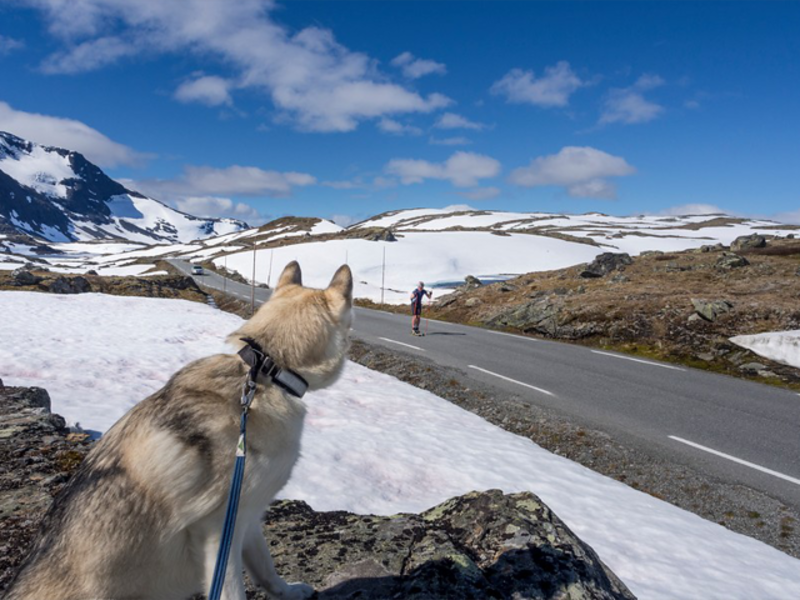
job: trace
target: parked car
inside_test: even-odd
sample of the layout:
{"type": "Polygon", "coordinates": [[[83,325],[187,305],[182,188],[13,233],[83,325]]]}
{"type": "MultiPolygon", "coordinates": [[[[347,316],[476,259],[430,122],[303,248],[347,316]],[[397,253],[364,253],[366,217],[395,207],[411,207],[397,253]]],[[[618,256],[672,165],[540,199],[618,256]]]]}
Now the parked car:
{"type": "Polygon", "coordinates": [[[198,265],[194,265],[192,268],[192,274],[197,275],[204,275],[204,270],[202,266],[198,265]]]}

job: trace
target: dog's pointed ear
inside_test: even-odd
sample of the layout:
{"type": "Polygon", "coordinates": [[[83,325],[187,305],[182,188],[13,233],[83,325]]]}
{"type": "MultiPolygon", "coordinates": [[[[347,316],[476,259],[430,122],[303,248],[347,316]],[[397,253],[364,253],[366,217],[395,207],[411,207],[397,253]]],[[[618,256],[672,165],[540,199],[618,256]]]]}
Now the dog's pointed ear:
{"type": "Polygon", "coordinates": [[[300,267],[297,261],[291,261],[284,269],[279,278],[276,290],[278,290],[287,285],[302,285],[302,276],[300,267]]]}
{"type": "Polygon", "coordinates": [[[348,307],[352,306],[353,284],[353,280],[351,271],[348,265],[342,265],[335,273],[328,287],[328,290],[335,292],[345,299],[348,307]]]}

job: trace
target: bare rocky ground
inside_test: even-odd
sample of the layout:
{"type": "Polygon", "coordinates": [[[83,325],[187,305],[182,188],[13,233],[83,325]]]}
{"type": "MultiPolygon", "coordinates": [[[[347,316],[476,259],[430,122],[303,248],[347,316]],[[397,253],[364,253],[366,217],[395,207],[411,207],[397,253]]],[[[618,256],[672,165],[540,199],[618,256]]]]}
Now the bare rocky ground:
{"type": "Polygon", "coordinates": [[[84,275],[64,274],[51,271],[39,265],[29,264],[14,271],[0,271],[0,290],[31,291],[62,294],[74,294],[94,292],[113,295],[170,298],[177,298],[203,302],[207,301],[207,295],[199,288],[191,277],[177,274],[157,275],[145,277],[124,276],[99,276],[91,270],[84,275]]]}
{"type": "Polygon", "coordinates": [[[528,438],[545,449],[579,463],[593,470],[735,531],[764,542],[792,556],[800,558],[800,513],[768,495],[742,485],[732,485],[707,477],[691,468],[642,451],[624,444],[601,431],[586,427],[570,418],[528,403],[517,396],[477,382],[461,370],[437,365],[408,353],[370,345],[354,340],[349,358],[367,367],[388,374],[417,387],[428,390],[510,432],[528,438]]]}

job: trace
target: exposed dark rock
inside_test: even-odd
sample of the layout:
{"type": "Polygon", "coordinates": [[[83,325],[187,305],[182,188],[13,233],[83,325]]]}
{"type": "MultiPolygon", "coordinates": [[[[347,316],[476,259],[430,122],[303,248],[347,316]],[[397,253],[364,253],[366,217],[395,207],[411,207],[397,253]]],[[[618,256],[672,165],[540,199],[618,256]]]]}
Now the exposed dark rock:
{"type": "Polygon", "coordinates": [[[716,268],[724,270],[743,267],[750,264],[748,260],[741,256],[734,253],[725,252],[717,259],[716,268]]]}
{"type": "Polygon", "coordinates": [[[602,277],[615,270],[624,270],[625,266],[632,264],[632,258],[626,253],[602,253],[579,274],[584,278],[595,278],[602,277]]]}
{"type": "Polygon", "coordinates": [[[68,277],[61,276],[53,280],[49,285],[49,290],[51,293],[64,294],[72,294],[87,293],[91,291],[91,286],[88,280],[82,276],[68,277]]]}
{"type": "Polygon", "coordinates": [[[731,251],[738,251],[753,248],[762,248],[766,246],[766,240],[764,236],[757,234],[752,234],[750,235],[737,237],[731,244],[731,251]]]}
{"type": "Polygon", "coordinates": [[[518,599],[571,598],[615,599],[634,598],[628,589],[600,560],[592,549],[584,543],[537,497],[530,493],[504,494],[498,490],[474,492],[447,501],[419,515],[403,514],[388,517],[362,516],[341,512],[317,513],[301,501],[278,502],[268,513],[265,529],[278,570],[289,580],[305,581],[317,589],[320,599],[358,598],[363,599],[499,598],[518,599]]]}
{"type": "Polygon", "coordinates": [[[54,495],[58,492],[91,447],[86,434],[75,434],[66,429],[64,419],[58,415],[50,413],[50,398],[46,391],[40,388],[13,387],[0,385],[0,595],[7,585],[26,552],[45,512],[48,508],[54,495]]]}
{"type": "Polygon", "coordinates": [[[483,283],[478,278],[472,275],[467,275],[465,278],[465,282],[464,286],[468,289],[472,289],[483,286],[483,283]]]}
{"type": "Polygon", "coordinates": [[[725,300],[715,300],[711,301],[692,298],[691,302],[697,314],[707,321],[712,322],[716,320],[720,316],[728,312],[733,308],[733,304],[725,300]]]}
{"type": "Polygon", "coordinates": [[[12,281],[12,285],[19,286],[27,286],[36,285],[43,280],[43,278],[32,273],[28,267],[28,264],[13,271],[11,275],[12,281]]]}
{"type": "Polygon", "coordinates": [[[390,229],[384,229],[374,233],[367,238],[368,240],[373,241],[379,241],[394,242],[398,240],[390,229]]]}

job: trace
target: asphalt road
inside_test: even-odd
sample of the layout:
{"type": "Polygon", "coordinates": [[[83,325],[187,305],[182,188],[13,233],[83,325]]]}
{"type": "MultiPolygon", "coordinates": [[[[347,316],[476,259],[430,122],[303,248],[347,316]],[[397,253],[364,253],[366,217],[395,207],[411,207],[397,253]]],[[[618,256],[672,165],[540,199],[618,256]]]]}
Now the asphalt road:
{"type": "MultiPolygon", "coordinates": [[[[606,431],[617,439],[690,466],[721,481],[743,484],[767,493],[800,510],[800,396],[794,392],[698,370],[567,344],[430,320],[426,337],[410,336],[410,316],[357,308],[352,335],[368,342],[423,356],[433,362],[461,369],[471,377],[515,394],[531,403],[556,410],[586,426],[606,431]]],[[[249,302],[251,287],[227,280],[212,272],[195,278],[202,285],[223,290],[249,302]]],[[[269,290],[256,288],[257,305],[269,298],[269,290]]],[[[169,262],[188,274],[190,263],[174,260],[169,262]]]]}

